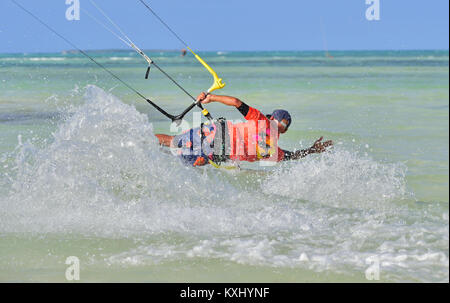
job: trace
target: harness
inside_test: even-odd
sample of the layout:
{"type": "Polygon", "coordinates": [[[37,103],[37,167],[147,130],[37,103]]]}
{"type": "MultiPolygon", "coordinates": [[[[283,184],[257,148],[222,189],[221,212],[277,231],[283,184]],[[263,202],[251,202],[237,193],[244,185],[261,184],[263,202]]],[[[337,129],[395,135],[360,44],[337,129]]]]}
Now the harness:
{"type": "Polygon", "coordinates": [[[276,151],[275,147],[272,143],[270,139],[270,135],[267,135],[266,133],[265,148],[263,148],[258,144],[256,145],[256,149],[257,157],[259,160],[267,158],[269,158],[274,155],[276,151]]]}
{"type": "MultiPolygon", "coordinates": [[[[226,167],[222,166],[222,162],[223,163],[230,159],[226,152],[226,146],[227,120],[224,118],[219,118],[215,120],[214,119],[213,123],[220,125],[221,136],[221,140],[220,153],[216,155],[216,148],[215,144],[217,143],[216,136],[210,146],[210,147],[214,148],[214,152],[211,159],[209,159],[209,163],[216,168],[221,168],[232,169],[237,168],[234,166],[230,167],[226,167]]],[[[201,123],[200,129],[201,135],[201,145],[203,149],[204,141],[206,137],[204,133],[203,128],[205,125],[209,125],[211,122],[201,123]]]]}

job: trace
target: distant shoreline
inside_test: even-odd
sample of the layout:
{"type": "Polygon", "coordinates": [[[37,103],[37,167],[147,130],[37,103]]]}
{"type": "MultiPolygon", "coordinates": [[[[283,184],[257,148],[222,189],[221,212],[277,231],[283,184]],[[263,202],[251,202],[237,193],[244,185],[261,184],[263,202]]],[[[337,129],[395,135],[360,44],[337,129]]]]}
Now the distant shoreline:
{"type": "MultiPolygon", "coordinates": [[[[212,50],[208,51],[199,51],[199,53],[209,54],[218,53],[228,54],[233,53],[325,53],[325,50],[233,50],[229,51],[219,50],[212,50]]],[[[408,50],[403,50],[328,50],[328,53],[345,53],[349,52],[358,53],[369,53],[367,52],[378,53],[392,52],[401,53],[428,52],[446,53],[449,54],[449,49],[412,49],[408,50]]],[[[64,51],[44,52],[0,52],[0,55],[28,55],[51,54],[65,55],[68,54],[82,54],[77,50],[62,50],[64,51]]],[[[85,52],[92,53],[130,53],[134,50],[126,49],[93,49],[91,50],[84,50],[85,52]]],[[[143,51],[150,53],[180,53],[182,50],[166,49],[146,49],[143,51]]]]}

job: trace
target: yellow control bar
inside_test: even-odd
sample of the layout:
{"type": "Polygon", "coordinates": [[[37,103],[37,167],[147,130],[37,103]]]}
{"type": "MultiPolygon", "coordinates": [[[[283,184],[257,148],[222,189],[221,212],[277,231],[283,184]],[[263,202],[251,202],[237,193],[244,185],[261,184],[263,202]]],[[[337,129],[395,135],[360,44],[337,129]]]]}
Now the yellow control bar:
{"type": "Polygon", "coordinates": [[[226,85],[223,81],[211,67],[198,55],[189,47],[187,47],[188,49],[203,66],[212,74],[214,78],[214,82],[212,86],[209,88],[208,93],[210,93],[215,90],[224,88],[226,85]]]}

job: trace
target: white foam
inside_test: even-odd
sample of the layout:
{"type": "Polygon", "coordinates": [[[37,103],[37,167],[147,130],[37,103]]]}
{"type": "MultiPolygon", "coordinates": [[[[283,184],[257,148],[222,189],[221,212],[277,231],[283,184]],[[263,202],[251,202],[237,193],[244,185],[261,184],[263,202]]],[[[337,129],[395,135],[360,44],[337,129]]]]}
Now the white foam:
{"type": "Polygon", "coordinates": [[[113,61],[130,61],[134,59],[130,57],[129,57],[110,57],[109,59],[113,61]]]}
{"type": "Polygon", "coordinates": [[[215,170],[199,170],[183,166],[179,160],[160,151],[147,116],[96,87],[91,86],[86,89],[85,103],[70,110],[47,145],[40,148],[29,142],[21,142],[16,149],[14,168],[7,168],[11,193],[0,199],[0,234],[23,233],[67,235],[136,240],[119,251],[105,251],[90,262],[126,267],[200,258],[258,266],[301,268],[322,272],[327,271],[364,276],[367,258],[377,255],[381,262],[382,278],[395,281],[440,281],[448,279],[448,216],[443,219],[442,210],[431,211],[403,204],[402,199],[407,198],[403,166],[394,164],[384,164],[350,151],[337,150],[333,153],[310,157],[276,170],[259,183],[249,182],[246,178],[262,178],[258,175],[223,174],[215,170]]]}
{"type": "Polygon", "coordinates": [[[34,57],[30,58],[23,58],[24,60],[35,61],[62,61],[66,60],[66,58],[60,57],[34,57]]]}
{"type": "Polygon", "coordinates": [[[332,152],[326,153],[318,156],[314,155],[304,159],[279,171],[265,182],[264,189],[267,194],[280,195],[286,197],[311,201],[341,207],[372,207],[380,206],[380,202],[387,202],[405,197],[407,193],[405,178],[406,170],[405,166],[397,164],[383,164],[353,152],[347,151],[341,148],[337,148],[332,152]]]}

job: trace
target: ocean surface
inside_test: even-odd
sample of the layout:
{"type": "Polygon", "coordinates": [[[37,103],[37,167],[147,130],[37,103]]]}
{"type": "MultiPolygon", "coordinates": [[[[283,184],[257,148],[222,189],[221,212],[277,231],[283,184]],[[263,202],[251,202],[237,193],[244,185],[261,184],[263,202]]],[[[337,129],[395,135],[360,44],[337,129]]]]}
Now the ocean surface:
{"type": "MultiPolygon", "coordinates": [[[[280,145],[283,149],[307,148],[321,136],[336,143],[329,153],[310,156],[299,161],[264,167],[257,164],[242,164],[243,170],[226,171],[210,168],[188,168],[157,145],[154,133],[170,133],[170,122],[131,91],[80,54],[69,52],[52,54],[0,54],[0,282],[64,282],[68,256],[77,256],[80,261],[82,282],[449,282],[449,51],[388,51],[330,52],[331,58],[320,52],[214,52],[201,54],[228,84],[220,93],[235,96],[266,113],[278,108],[288,109],[294,118],[290,130],[281,136],[280,145]]],[[[154,68],[149,80],[145,80],[146,63],[132,51],[97,51],[89,53],[97,60],[169,112],[178,114],[191,103],[190,99],[154,68]]],[[[181,57],[178,52],[153,52],[148,54],[194,96],[210,87],[213,77],[191,56],[181,57]]],[[[219,104],[206,105],[214,117],[241,119],[239,112],[219,104]]],[[[186,121],[191,123],[194,117],[190,113],[186,121]]]]}

